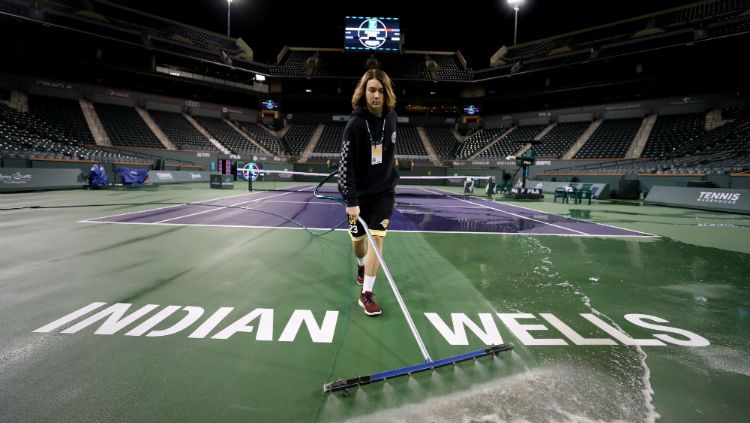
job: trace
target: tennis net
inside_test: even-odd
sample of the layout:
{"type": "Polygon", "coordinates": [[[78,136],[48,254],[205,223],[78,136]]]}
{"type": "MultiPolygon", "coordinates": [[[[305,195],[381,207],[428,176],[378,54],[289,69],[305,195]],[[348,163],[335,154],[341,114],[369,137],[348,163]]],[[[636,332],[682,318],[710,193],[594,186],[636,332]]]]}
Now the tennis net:
{"type": "MultiPolygon", "coordinates": [[[[495,194],[496,188],[495,176],[467,175],[453,175],[451,176],[401,176],[396,190],[396,196],[443,196],[450,195],[473,196],[491,196],[495,194]]],[[[338,194],[337,182],[338,182],[337,174],[318,173],[278,170],[256,170],[254,171],[238,171],[236,185],[246,184],[249,191],[312,191],[323,182],[318,192],[329,194],[338,194]]]]}

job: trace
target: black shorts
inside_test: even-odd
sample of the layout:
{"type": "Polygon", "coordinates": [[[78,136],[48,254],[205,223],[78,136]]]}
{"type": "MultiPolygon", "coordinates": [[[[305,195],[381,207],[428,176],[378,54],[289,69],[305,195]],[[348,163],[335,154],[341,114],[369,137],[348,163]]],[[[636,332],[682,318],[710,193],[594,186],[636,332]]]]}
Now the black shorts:
{"type": "MultiPolygon", "coordinates": [[[[367,225],[373,235],[384,237],[392,214],[395,203],[395,197],[391,195],[379,198],[372,201],[360,202],[360,215],[367,225]]],[[[366,234],[359,220],[349,217],[349,232],[352,239],[357,240],[362,239],[366,234]]]]}

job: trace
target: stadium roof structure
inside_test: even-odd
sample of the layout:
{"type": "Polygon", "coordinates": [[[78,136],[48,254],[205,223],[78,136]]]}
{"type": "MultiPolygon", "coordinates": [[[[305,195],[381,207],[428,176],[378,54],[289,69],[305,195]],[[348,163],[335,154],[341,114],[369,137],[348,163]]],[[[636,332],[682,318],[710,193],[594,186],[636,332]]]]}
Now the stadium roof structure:
{"type": "MultiPolygon", "coordinates": [[[[35,3],[21,0],[1,0],[3,29],[7,36],[3,49],[17,61],[7,61],[1,70],[10,74],[31,71],[37,75],[120,82],[130,79],[142,83],[143,78],[164,78],[241,93],[264,96],[275,94],[294,97],[299,92],[341,97],[368,67],[378,67],[387,71],[398,85],[399,95],[444,99],[485,98],[484,110],[501,110],[504,103],[532,100],[542,105],[553,104],[555,95],[574,99],[581,93],[601,94],[600,88],[606,86],[612,98],[629,95],[671,95],[687,83],[698,91],[734,90],[745,79],[735,51],[741,51],[750,33],[750,1],[706,0],[630,17],[512,45],[495,44],[490,66],[475,69],[462,50],[436,36],[434,40],[413,42],[408,40],[418,32],[417,20],[404,19],[406,39],[401,53],[346,52],[324,34],[299,45],[295,30],[269,62],[259,60],[255,52],[277,43],[279,37],[256,38],[251,34],[236,38],[178,20],[193,16],[175,8],[168,14],[156,14],[102,0],[35,3]],[[50,75],[39,74],[48,68],[50,75]],[[266,80],[258,81],[255,76],[260,75],[266,80]],[[81,65],[91,73],[81,72],[81,65]]],[[[281,28],[285,18],[297,22],[290,15],[275,23],[276,12],[267,11],[268,20],[281,28]]],[[[209,14],[205,22],[216,28],[209,14]]],[[[243,16],[241,8],[231,16],[243,16]]],[[[476,45],[489,42],[485,39],[476,41],[476,45]]],[[[231,7],[239,7],[242,2],[233,2],[231,7]]]]}

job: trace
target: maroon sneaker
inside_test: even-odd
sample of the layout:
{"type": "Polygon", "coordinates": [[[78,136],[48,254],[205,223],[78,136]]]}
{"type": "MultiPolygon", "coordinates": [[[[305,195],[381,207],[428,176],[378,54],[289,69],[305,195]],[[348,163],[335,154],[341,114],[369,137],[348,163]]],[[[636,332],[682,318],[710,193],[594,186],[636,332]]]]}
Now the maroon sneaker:
{"type": "Polygon", "coordinates": [[[359,266],[358,264],[358,268],[356,282],[358,285],[362,286],[364,282],[364,277],[365,267],[363,266],[359,266]]]}
{"type": "Polygon", "coordinates": [[[374,296],[371,291],[366,291],[368,292],[360,293],[358,303],[363,309],[365,314],[372,316],[379,315],[383,312],[380,307],[374,300],[374,296]]]}

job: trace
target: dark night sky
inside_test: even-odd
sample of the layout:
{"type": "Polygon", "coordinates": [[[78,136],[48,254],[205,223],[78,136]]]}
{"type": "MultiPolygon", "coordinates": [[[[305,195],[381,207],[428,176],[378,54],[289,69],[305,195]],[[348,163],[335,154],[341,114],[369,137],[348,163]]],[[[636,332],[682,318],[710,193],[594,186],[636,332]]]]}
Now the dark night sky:
{"type": "MultiPolygon", "coordinates": [[[[474,69],[487,68],[490,56],[502,45],[511,45],[513,41],[514,12],[504,0],[475,1],[469,0],[452,2],[411,0],[347,1],[233,0],[231,7],[231,36],[243,38],[254,51],[256,61],[271,63],[283,46],[343,48],[344,15],[386,16],[402,18],[403,49],[410,50],[461,51],[474,69]]],[[[585,0],[573,1],[551,0],[527,0],[518,15],[518,43],[521,43],[692,3],[688,1],[664,0],[585,0]]],[[[122,0],[119,4],[202,28],[225,34],[227,21],[227,0],[176,1],[172,0],[122,0]]]]}

